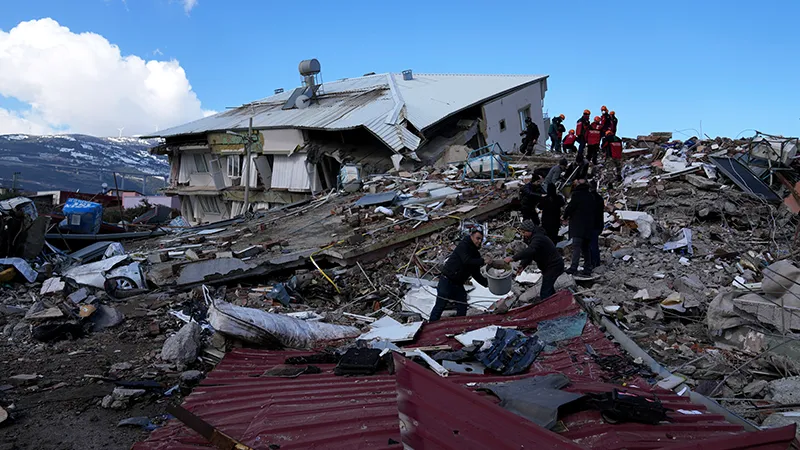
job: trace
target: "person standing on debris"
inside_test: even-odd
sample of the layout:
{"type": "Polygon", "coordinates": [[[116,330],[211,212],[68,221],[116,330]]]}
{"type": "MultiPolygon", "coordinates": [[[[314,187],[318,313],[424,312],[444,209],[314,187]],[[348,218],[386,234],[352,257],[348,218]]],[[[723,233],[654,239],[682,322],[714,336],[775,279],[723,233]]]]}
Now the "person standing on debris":
{"type": "Polygon", "coordinates": [[[566,153],[570,153],[578,151],[575,145],[575,142],[577,138],[576,134],[574,129],[570,129],[566,137],[564,137],[563,144],[563,148],[566,153]]]}
{"type": "Polygon", "coordinates": [[[558,165],[552,167],[545,178],[542,184],[542,190],[546,193],[550,184],[556,185],[561,178],[563,173],[566,169],[568,165],[568,162],[566,158],[561,158],[558,165]]]}
{"type": "Polygon", "coordinates": [[[484,235],[480,229],[472,229],[468,235],[462,239],[445,262],[438,282],[436,302],[430,314],[429,322],[434,322],[439,320],[449,301],[455,303],[456,316],[465,316],[468,308],[467,295],[464,285],[470,277],[483,286],[488,286],[488,280],[481,274],[480,269],[484,264],[484,260],[481,256],[479,250],[482,245],[484,235]]]}
{"type": "Polygon", "coordinates": [[[534,174],[530,181],[523,186],[520,191],[520,199],[523,221],[532,220],[537,226],[539,223],[539,217],[536,208],[542,198],[541,191],[541,176],[534,174]]]}
{"type": "Polygon", "coordinates": [[[586,109],[588,110],[584,110],[583,114],[577,122],[576,128],[577,140],[579,144],[578,152],[576,160],[583,160],[584,151],[586,146],[587,133],[591,127],[590,118],[590,110],[586,109]]]}
{"type": "Polygon", "coordinates": [[[572,258],[570,267],[566,272],[571,275],[576,275],[582,255],[584,260],[584,268],[580,275],[591,276],[591,259],[589,246],[593,232],[596,207],[596,203],[591,193],[585,179],[578,179],[575,184],[570,201],[564,212],[564,218],[569,220],[569,233],[572,240],[572,258]]]}
{"type": "Polygon", "coordinates": [[[548,133],[551,140],[551,151],[556,152],[561,152],[561,142],[563,133],[566,129],[562,123],[565,117],[562,113],[560,116],[555,117],[551,123],[548,133]]]}
{"type": "Polygon", "coordinates": [[[526,129],[519,134],[524,136],[522,141],[521,148],[521,152],[526,155],[530,155],[534,153],[534,148],[540,136],[540,131],[537,125],[529,117],[525,119],[525,123],[526,129]]]}
{"type": "Polygon", "coordinates": [[[590,243],[590,248],[591,266],[594,268],[599,267],[601,263],[599,244],[599,237],[604,227],[604,222],[605,202],[602,196],[597,191],[597,180],[592,180],[589,184],[589,189],[593,199],[595,208],[593,215],[593,228],[590,243]]]}
{"type": "Polygon", "coordinates": [[[600,117],[596,116],[587,133],[587,154],[586,159],[592,162],[592,164],[597,165],[598,163],[597,157],[599,152],[602,137],[601,128],[600,117]]]}
{"type": "Polygon", "coordinates": [[[606,130],[610,129],[611,123],[610,116],[607,108],[604,104],[601,108],[600,124],[600,128],[603,136],[606,130]]]}
{"type": "Polygon", "coordinates": [[[617,131],[618,119],[616,118],[615,111],[610,111],[610,115],[609,120],[611,125],[609,126],[609,130],[613,132],[612,133],[616,135],[617,131]]]}
{"type": "Polygon", "coordinates": [[[542,273],[542,283],[540,293],[540,298],[545,299],[555,294],[555,283],[564,270],[564,261],[553,242],[546,234],[544,229],[530,221],[524,221],[520,228],[524,240],[529,246],[518,252],[512,257],[508,257],[504,259],[507,264],[517,260],[521,263],[517,271],[518,275],[534,261],[542,273]]]}
{"type": "Polygon", "coordinates": [[[611,162],[615,169],[616,177],[616,182],[621,181],[622,140],[618,137],[610,130],[606,131],[602,146],[607,161],[611,162]]]}
{"type": "Polygon", "coordinates": [[[550,240],[555,244],[560,241],[559,232],[561,224],[561,215],[565,202],[564,198],[558,193],[554,184],[549,184],[547,190],[547,194],[540,202],[540,207],[542,211],[542,226],[550,240]]]}

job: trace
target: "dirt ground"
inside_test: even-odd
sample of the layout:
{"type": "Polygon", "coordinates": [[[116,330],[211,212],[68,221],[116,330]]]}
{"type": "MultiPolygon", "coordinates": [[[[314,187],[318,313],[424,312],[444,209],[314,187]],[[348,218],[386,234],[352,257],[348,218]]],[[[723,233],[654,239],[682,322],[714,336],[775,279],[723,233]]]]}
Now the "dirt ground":
{"type": "Polygon", "coordinates": [[[158,393],[149,393],[123,410],[104,409],[100,405],[102,398],[114,390],[114,383],[90,378],[84,375],[108,375],[111,364],[129,362],[134,367],[118,375],[119,379],[132,380],[154,379],[167,387],[177,384],[179,372],[172,370],[162,371],[154,365],[164,339],[163,333],[154,337],[145,335],[152,318],[128,318],[118,327],[78,339],[43,345],[32,341],[22,343],[5,340],[0,344],[0,383],[0,403],[12,417],[0,426],[0,450],[43,449],[74,450],[105,449],[127,449],[135,442],[146,438],[149,432],[136,427],[117,427],[118,422],[126,418],[140,416],[156,417],[164,414],[168,403],[180,403],[182,396],[180,392],[168,398],[158,393]],[[40,376],[34,384],[13,387],[7,390],[10,378],[19,374],[36,374],[40,376]]]}

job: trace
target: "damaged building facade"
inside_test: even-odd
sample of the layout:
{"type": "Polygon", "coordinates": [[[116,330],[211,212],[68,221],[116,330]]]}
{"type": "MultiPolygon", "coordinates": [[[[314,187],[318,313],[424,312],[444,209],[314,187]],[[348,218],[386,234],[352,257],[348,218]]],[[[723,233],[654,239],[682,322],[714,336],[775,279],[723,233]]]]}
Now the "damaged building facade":
{"type": "Polygon", "coordinates": [[[320,76],[320,63],[316,60],[305,60],[299,66],[303,86],[290,91],[276,90],[275,95],[183,125],[164,130],[150,137],[164,138],[164,143],[152,149],[152,153],[168,155],[171,166],[170,184],[165,193],[180,197],[183,216],[193,224],[224,220],[242,214],[246,209],[263,210],[308,199],[313,193],[338,187],[370,174],[430,164],[466,161],[472,150],[491,145],[491,151],[513,153],[519,146],[525,119],[529,117],[543,130],[545,126],[542,109],[547,83],[547,75],[485,75],[393,73],[373,74],[323,83],[320,76]]]}

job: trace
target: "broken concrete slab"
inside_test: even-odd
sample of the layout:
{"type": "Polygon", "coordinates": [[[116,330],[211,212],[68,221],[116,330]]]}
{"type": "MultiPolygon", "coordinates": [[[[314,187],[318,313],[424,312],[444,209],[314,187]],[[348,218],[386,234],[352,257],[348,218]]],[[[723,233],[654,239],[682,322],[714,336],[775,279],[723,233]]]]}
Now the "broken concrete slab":
{"type": "Polygon", "coordinates": [[[687,174],[685,177],[686,181],[699,189],[708,190],[713,190],[718,188],[718,184],[710,179],[696,175],[691,174],[687,174]]]}
{"type": "Polygon", "coordinates": [[[794,411],[777,412],[770,415],[762,422],[761,427],[764,428],[772,428],[783,427],[789,425],[796,425],[796,437],[800,439],[800,410],[796,410],[794,411]]]}
{"type": "Polygon", "coordinates": [[[79,303],[86,299],[89,295],[89,291],[84,287],[74,292],[68,296],[68,299],[74,303],[79,303]]]}
{"type": "Polygon", "coordinates": [[[196,360],[200,349],[200,345],[201,327],[195,322],[189,322],[182,327],[177,333],[169,337],[164,343],[161,353],[161,359],[165,361],[176,363],[180,366],[188,365],[196,360]]]}
{"type": "Polygon", "coordinates": [[[65,282],[59,277],[51,277],[44,281],[40,290],[40,295],[44,295],[49,294],[61,292],[65,289],[65,282]]]}
{"type": "Polygon", "coordinates": [[[800,376],[795,376],[776,380],[769,382],[769,389],[772,395],[772,402],[780,404],[795,404],[800,403],[800,376]]]}
{"type": "Polygon", "coordinates": [[[748,384],[742,389],[742,393],[748,398],[759,398],[761,395],[769,385],[769,382],[765,380],[755,380],[748,384]]]}
{"type": "Polygon", "coordinates": [[[234,272],[251,270],[256,267],[235,258],[216,258],[212,259],[199,261],[187,264],[180,269],[180,274],[177,280],[177,285],[187,285],[207,281],[210,279],[221,278],[234,272]]]}

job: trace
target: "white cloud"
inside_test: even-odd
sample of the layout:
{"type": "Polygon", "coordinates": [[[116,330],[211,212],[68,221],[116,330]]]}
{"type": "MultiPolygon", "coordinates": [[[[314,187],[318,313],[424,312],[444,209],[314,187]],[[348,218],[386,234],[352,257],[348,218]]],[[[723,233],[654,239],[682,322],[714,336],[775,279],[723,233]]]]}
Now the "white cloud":
{"type": "Polygon", "coordinates": [[[163,56],[163,53],[160,48],[157,48],[152,52],[154,56],[163,56]]]}
{"type": "Polygon", "coordinates": [[[184,70],[177,61],[146,61],[135,55],[123,56],[117,46],[95,33],[74,33],[54,20],[48,18],[21,23],[8,32],[0,31],[0,95],[14,98],[31,106],[29,111],[17,112],[0,109],[0,134],[22,132],[36,134],[56,130],[104,136],[117,134],[117,129],[124,126],[127,134],[144,134],[154,131],[156,126],[161,129],[203,117],[205,113],[187,78],[184,70]]]}
{"type": "Polygon", "coordinates": [[[182,1],[184,8],[185,13],[187,14],[197,5],[198,1],[199,0],[182,0],[182,1]]]}

